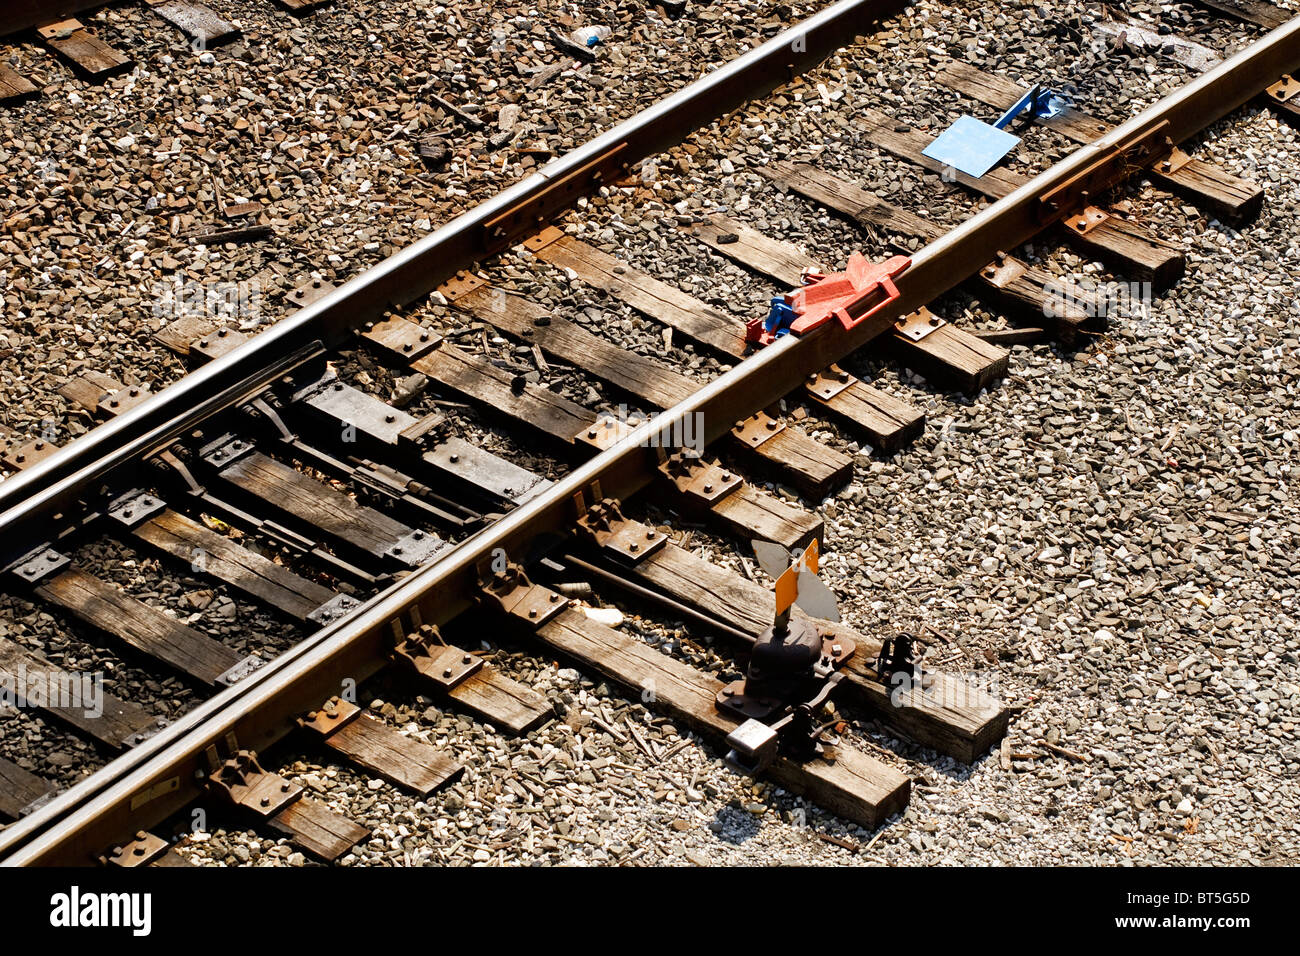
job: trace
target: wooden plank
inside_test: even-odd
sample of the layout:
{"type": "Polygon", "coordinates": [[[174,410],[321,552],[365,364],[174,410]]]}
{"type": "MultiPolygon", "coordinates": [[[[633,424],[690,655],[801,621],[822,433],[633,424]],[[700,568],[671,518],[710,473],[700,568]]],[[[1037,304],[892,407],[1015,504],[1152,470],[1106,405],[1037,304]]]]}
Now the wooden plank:
{"type": "MultiPolygon", "coordinates": [[[[895,333],[888,336],[889,345],[907,365],[932,377],[952,383],[969,392],[976,392],[1006,372],[1010,354],[1004,349],[987,343],[949,323],[938,328],[917,342],[895,333]]],[[[721,214],[714,214],[708,221],[692,226],[691,233],[722,254],[780,283],[793,287],[798,285],[805,267],[820,271],[824,268],[813,262],[793,244],[767,237],[721,214]],[[729,243],[719,241],[730,235],[739,236],[738,241],[729,243]]]]}
{"type": "MultiPolygon", "coordinates": [[[[877,680],[873,665],[881,644],[843,625],[817,620],[818,629],[853,640],[858,650],[846,665],[845,693],[876,713],[884,722],[917,742],[965,762],[973,762],[1005,733],[1009,713],[991,696],[952,677],[936,674],[926,689],[900,693],[891,701],[891,690],[877,680]]],[[[754,637],[771,625],[774,599],[770,590],[692,554],[670,543],[628,571],[635,579],[754,637]]],[[[795,617],[808,619],[796,608],[795,617]]]]}
{"type": "Polygon", "coordinates": [[[805,393],[810,402],[824,410],[833,418],[852,427],[867,438],[872,447],[884,454],[891,453],[912,442],[923,433],[926,418],[925,413],[913,405],[855,379],[853,384],[828,399],[824,399],[809,391],[805,393]]]}
{"type": "Polygon", "coordinates": [[[81,620],[114,637],[138,651],[208,685],[214,685],[222,675],[245,658],[213,639],[183,624],[175,618],[128,595],[118,587],[73,566],[35,588],[39,596],[65,609],[81,620]]]}
{"type": "MultiPolygon", "coordinates": [[[[1069,241],[1094,257],[1113,264],[1140,280],[1150,281],[1164,289],[1183,274],[1185,264],[1182,248],[1150,232],[1138,224],[1112,214],[1106,221],[1084,236],[1064,229],[1069,241]]],[[[993,199],[1000,199],[1024,185],[1029,179],[1004,168],[996,167],[980,178],[970,177],[922,154],[933,138],[930,134],[914,130],[875,110],[865,107],[855,117],[870,142],[882,149],[934,172],[952,176],[956,182],[993,199]]]]}
{"type": "Polygon", "coordinates": [[[973,395],[1007,373],[1010,354],[1008,350],[949,324],[936,329],[919,342],[908,342],[909,347],[903,347],[904,339],[896,335],[889,339],[891,348],[899,354],[899,360],[932,380],[943,381],[953,384],[966,393],[973,395]]]}
{"type": "Polygon", "coordinates": [[[146,0],[154,12],[177,28],[199,49],[209,49],[232,41],[240,35],[240,29],[227,21],[206,5],[190,0],[146,0]]]}
{"type": "Polygon", "coordinates": [[[543,387],[527,382],[518,388],[513,387],[514,374],[506,370],[498,368],[444,342],[438,349],[410,363],[412,369],[423,373],[438,384],[509,420],[525,422],[541,432],[567,445],[571,445],[578,431],[596,421],[595,413],[543,387]]]}
{"type": "Polygon", "coordinates": [[[297,799],[267,821],[271,827],[283,833],[299,846],[325,862],[333,862],[371,834],[366,828],[329,809],[322,803],[304,796],[297,799]]]}
{"type": "MultiPolygon", "coordinates": [[[[1262,187],[1197,159],[1192,159],[1176,170],[1167,174],[1157,165],[1146,170],[1146,175],[1153,181],[1233,221],[1255,216],[1262,206],[1264,193],[1262,187]]],[[[1004,77],[982,71],[972,65],[958,61],[948,61],[937,71],[937,81],[971,98],[1000,110],[1006,110],[1021,98],[1023,91],[1018,85],[1004,77]]],[[[1087,144],[1110,132],[1113,126],[1071,106],[1052,118],[1036,118],[1035,122],[1059,132],[1076,142],[1087,144]]]]}
{"type": "Polygon", "coordinates": [[[219,472],[220,477],[249,495],[345,544],[376,557],[383,557],[414,529],[373,508],[360,505],[351,497],[334,487],[310,477],[288,465],[255,451],[246,454],[219,472]]]}
{"type": "Polygon", "coordinates": [[[638,269],[571,236],[563,236],[533,253],[539,258],[558,267],[572,270],[583,281],[618,298],[639,312],[660,322],[721,357],[733,359],[743,358],[746,351],[743,324],[736,318],[638,269]]]}
{"type": "MultiPolygon", "coordinates": [[[[139,736],[151,733],[157,726],[156,718],[139,705],[120,699],[103,690],[97,706],[56,706],[47,694],[46,702],[35,708],[65,722],[80,731],[114,749],[121,749],[136,742],[139,736]]],[[[0,674],[6,675],[16,688],[20,679],[41,681],[46,688],[57,687],[61,689],[60,702],[78,703],[70,691],[81,675],[70,674],[38,655],[13,641],[0,637],[0,674]]],[[[84,690],[81,703],[85,702],[84,690]]]]}
{"type": "Polygon", "coordinates": [[[658,408],[668,408],[687,398],[704,385],[703,381],[690,378],[652,360],[624,349],[574,323],[553,314],[544,307],[524,297],[485,285],[456,299],[453,304],[515,339],[536,345],[547,355],[563,361],[579,362],[584,372],[658,408]]]}
{"type": "Polygon", "coordinates": [[[16,104],[33,97],[38,93],[38,88],[23,76],[6,64],[0,63],[0,102],[8,104],[16,104]]]}
{"type": "Polygon", "coordinates": [[[170,350],[182,357],[189,357],[191,343],[215,332],[217,325],[208,319],[195,315],[185,315],[169,323],[160,330],[154,333],[154,338],[170,350]]]}
{"type": "MultiPolygon", "coordinates": [[[[484,286],[456,299],[455,305],[519,340],[534,343],[545,353],[565,361],[581,355],[584,369],[599,379],[614,385],[659,409],[671,407],[694,393],[701,384],[645,358],[620,348],[553,314],[528,299],[484,286]]],[[[787,481],[811,496],[822,497],[849,477],[852,464],[847,456],[812,439],[795,427],[788,427],[755,450],[727,434],[728,448],[772,467],[787,481]]]]}
{"type": "Polygon", "coordinates": [[[301,621],[336,595],[333,590],[297,575],[288,569],[181,514],[168,510],[135,527],[132,532],[135,537],[192,566],[301,621]]]}
{"type": "MultiPolygon", "coordinates": [[[[1048,322],[1063,341],[1072,342],[1079,330],[1102,331],[1106,326],[1105,313],[1091,292],[1075,288],[1045,270],[1000,253],[991,266],[1007,265],[1013,278],[1009,280],[984,269],[969,281],[974,293],[1015,317],[1038,324],[1048,322]]],[[[944,227],[878,198],[872,193],[810,164],[777,162],[758,168],[764,175],[783,186],[863,226],[881,228],[904,237],[913,237],[928,245],[944,235],[944,227]]],[[[904,243],[891,241],[890,248],[905,254],[911,251],[904,243]]]]}
{"type": "MultiPolygon", "coordinates": [[[[678,332],[723,359],[742,359],[746,352],[742,321],[572,237],[563,235],[533,252],[536,256],[559,267],[573,270],[579,278],[621,299],[636,310],[678,332]]],[[[806,396],[825,409],[831,418],[866,435],[872,445],[883,452],[892,452],[917,437],[924,428],[924,412],[855,379],[849,387],[827,402],[810,393],[806,396]]]]}
{"type": "MultiPolygon", "coordinates": [[[[664,713],[719,745],[738,723],[715,708],[715,697],[724,683],[638,641],[588,619],[581,611],[570,607],[535,632],[538,639],[583,667],[638,693],[652,692],[654,709],[664,713]]],[[[834,763],[816,760],[801,764],[780,756],[762,774],[793,793],[804,795],[824,808],[863,826],[874,827],[906,805],[911,783],[905,774],[847,746],[840,746],[834,763]]]]}
{"type": "Polygon", "coordinates": [[[71,379],[59,388],[59,395],[93,413],[97,412],[101,401],[106,397],[124,387],[122,383],[109,375],[90,369],[82,372],[80,376],[71,379]]]}
{"type": "Polygon", "coordinates": [[[322,739],[327,746],[392,783],[425,797],[463,773],[463,766],[434,747],[417,739],[405,736],[381,720],[363,712],[322,739]]]}
{"type": "Polygon", "coordinates": [[[119,53],[74,18],[42,27],[38,31],[44,42],[72,65],[75,71],[88,80],[100,81],[133,68],[133,60],[119,53]]]}
{"type": "Polygon", "coordinates": [[[733,492],[715,503],[710,510],[712,515],[738,537],[744,540],[757,538],[781,544],[790,549],[806,547],[813,539],[821,540],[825,522],[818,516],[787,504],[780,499],[745,482],[733,492]]]}
{"type": "Polygon", "coordinates": [[[1271,30],[1289,21],[1291,13],[1263,0],[1189,0],[1195,5],[1207,10],[1262,27],[1271,30]]]}
{"type": "Polygon", "coordinates": [[[41,800],[56,792],[53,785],[0,756],[0,816],[10,820],[17,820],[34,801],[41,800]]]}
{"type": "Polygon", "coordinates": [[[553,716],[553,708],[544,695],[502,674],[487,664],[477,672],[453,688],[448,695],[457,705],[487,721],[496,727],[517,735],[531,731],[553,716]]]}

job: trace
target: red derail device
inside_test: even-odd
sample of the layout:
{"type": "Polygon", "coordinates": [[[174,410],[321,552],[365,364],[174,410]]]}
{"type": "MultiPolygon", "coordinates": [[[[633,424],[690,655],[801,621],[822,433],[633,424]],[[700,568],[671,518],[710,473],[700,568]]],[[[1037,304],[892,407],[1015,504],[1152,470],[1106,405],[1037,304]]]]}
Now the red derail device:
{"type": "Polygon", "coordinates": [[[819,327],[835,316],[847,331],[875,314],[899,297],[899,292],[893,281],[912,264],[907,256],[895,256],[882,263],[870,263],[858,252],[850,256],[845,272],[826,274],[805,272],[803,286],[781,297],[773,298],[769,315],[746,322],[746,341],[766,345],[789,333],[800,335],[819,327]]]}

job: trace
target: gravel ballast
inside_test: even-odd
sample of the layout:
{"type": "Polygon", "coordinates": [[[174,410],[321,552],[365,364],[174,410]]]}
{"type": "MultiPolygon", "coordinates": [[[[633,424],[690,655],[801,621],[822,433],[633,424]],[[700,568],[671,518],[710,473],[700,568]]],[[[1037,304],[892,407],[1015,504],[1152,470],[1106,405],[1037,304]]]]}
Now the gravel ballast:
{"type": "MultiPolygon", "coordinates": [[[[1234,228],[1138,180],[1121,197],[1150,228],[1185,245],[1188,275],[1148,305],[1121,301],[1107,332],[1071,351],[1049,343],[1014,346],[1009,376],[973,398],[943,390],[902,367],[865,356],[849,363],[855,373],[927,411],[925,436],[886,460],[791,402],[803,429],[854,455],[855,480],[829,499],[802,503],[826,518],[823,570],[850,623],[868,635],[906,628],[923,634],[931,668],[967,675],[1015,707],[1006,745],[970,767],[895,738],[853,711],[847,741],[912,775],[909,809],[874,832],[850,825],[777,788],[734,774],[712,749],[633,699],[546,656],[495,649],[493,662],[551,699],[557,719],[525,739],[512,739],[383,678],[363,686],[361,702],[394,727],[445,749],[468,765],[462,780],[423,801],[310,750],[275,754],[281,771],[373,832],[343,865],[534,864],[1282,864],[1300,861],[1296,571],[1297,499],[1288,482],[1297,446],[1297,214],[1300,143],[1292,126],[1249,104],[1183,148],[1266,187],[1260,218],[1234,228]]],[[[1026,84],[1043,74],[1074,83],[1087,110],[1116,122],[1186,82],[1193,74],[1158,51],[1117,49],[1097,39],[1102,6],[1044,2],[958,10],[925,1],[793,86],[704,130],[664,157],[653,180],[634,190],[607,190],[564,224],[572,233],[745,318],[780,290],[693,242],[681,225],[717,209],[839,268],[854,249],[882,258],[886,241],[776,188],[753,169],[772,158],[810,159],[895,203],[954,225],[978,206],[961,189],[873,149],[853,127],[854,106],[869,106],[936,134],[961,112],[987,115],[926,82],[939,56],[962,58],[1026,84]]],[[[314,268],[336,282],[417,235],[414,216],[444,221],[452,200],[412,165],[374,154],[367,180],[390,183],[392,211],[358,195],[303,192],[294,229],[298,260],[247,247],[216,251],[226,275],[248,275],[290,261],[294,280],[314,268]]],[[[114,322],[121,345],[61,343],[59,323],[36,314],[78,315],[77,269],[39,293],[36,264],[13,262],[6,296],[11,337],[44,335],[61,360],[5,358],[11,428],[63,414],[51,383],[100,357],[75,352],[96,347],[165,381],[179,372],[125,309],[114,322]]],[[[550,304],[558,314],[706,381],[724,367],[679,346],[665,350],[657,325],[562,274],[515,254],[489,266],[492,280],[550,304]]],[[[287,844],[215,816],[180,849],[193,862],[220,865],[296,865],[311,862],[287,844]]],[[[592,74],[627,90],[574,125],[574,142],[661,94],[661,76],[633,91],[645,50],[615,34],[592,74]]],[[[1187,8],[1130,3],[1127,14],[1226,52],[1259,33],[1187,8]]],[[[730,674],[728,659],[680,623],[628,615],[622,629],[715,673],[730,674]]],[[[1101,283],[1127,280],[1066,250],[1040,245],[1022,254],[1065,279],[1101,283]]],[[[1069,148],[1048,132],[1031,129],[1009,167],[1031,175],[1069,148]]],[[[998,328],[1003,318],[960,290],[933,307],[966,328],[998,328]]],[[[690,549],[740,570],[735,544],[691,528],[690,549]]],[[[467,203],[503,185],[470,171],[450,174],[467,203]]],[[[434,301],[411,314],[447,330],[465,325],[464,317],[434,301]]],[[[780,20],[762,5],[732,10],[738,24],[780,20]]],[[[81,241],[116,262],[125,250],[88,231],[81,241]]],[[[590,385],[561,371],[556,387],[580,402],[590,385]]],[[[0,140],[0,168],[31,158],[0,140]]],[[[493,448],[524,463],[532,451],[504,441],[493,448]]],[[[589,404],[614,408],[618,397],[600,388],[589,404]]],[[[213,251],[185,264],[209,276],[213,251]]],[[[534,97],[503,125],[529,121],[534,97]]],[[[692,6],[673,29],[716,8],[692,6]]],[[[593,89],[558,76],[556,91],[593,89]]],[[[0,119],[35,132],[16,110],[0,119]]],[[[301,43],[330,43],[330,26],[301,43]]]]}

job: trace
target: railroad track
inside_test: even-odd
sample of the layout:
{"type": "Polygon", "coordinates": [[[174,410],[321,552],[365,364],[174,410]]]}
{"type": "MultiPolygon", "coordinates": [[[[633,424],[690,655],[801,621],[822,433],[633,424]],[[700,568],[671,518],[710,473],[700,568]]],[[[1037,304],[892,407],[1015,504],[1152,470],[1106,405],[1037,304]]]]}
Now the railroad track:
{"type": "MultiPolygon", "coordinates": [[[[717,118],[786,84],[900,5],[846,0],[589,143],[342,287],[305,279],[293,297],[300,311],[256,337],[203,317],[182,316],[157,337],[196,370],[158,395],[95,372],[68,383],[63,395],[105,423],[60,450],[46,437],[9,435],[0,501],[7,589],[195,695],[195,705],[165,721],[141,703],[105,695],[101,714],[51,698],[30,705],[115,758],[67,791],[5,759],[0,853],[7,864],[174,864],[175,816],[198,801],[284,835],[321,860],[337,860],[368,833],[274,771],[274,747],[291,733],[422,796],[456,779],[462,764],[360,707],[354,689],[386,668],[406,675],[411,690],[502,731],[524,736],[555,716],[551,702],[479,653],[482,634],[609,682],[724,753],[743,748],[744,715],[717,702],[773,622],[769,587],[684,547],[693,527],[739,546],[755,538],[800,551],[823,535],[816,504],[850,479],[854,460],[785,413],[796,405],[883,454],[902,448],[927,426],[918,405],[866,383],[836,364],[864,354],[915,369],[957,391],[976,394],[1009,373],[1008,343],[1049,336],[1081,350],[1106,329],[1106,307],[1084,290],[1069,293],[1019,249],[1027,242],[1061,242],[1159,290],[1182,275],[1178,244],[1106,200],[1111,190],[1138,175],[1231,222],[1257,214],[1264,190],[1178,149],[1214,121],[1258,96],[1291,114],[1289,73],[1300,64],[1300,25],[1265,3],[1206,4],[1270,31],[1138,115],[1112,126],[1074,106],[1042,123],[1079,146],[1035,176],[998,167],[976,179],[927,158],[929,135],[872,108],[853,114],[863,141],[988,202],[948,231],[809,161],[772,160],[758,169],[785,190],[887,240],[869,250],[889,281],[855,280],[838,298],[844,316],[757,348],[746,342],[746,316],[731,314],[584,237],[581,207],[618,194],[650,199],[645,163],[717,118]],[[104,543],[263,608],[295,628],[292,647],[220,640],[143,600],[81,558],[104,543]],[[650,647],[574,598],[587,588],[655,619],[681,622],[722,664],[650,647]],[[569,315],[596,301],[624,304],[665,344],[689,342],[697,366],[676,369],[569,315]],[[1021,326],[973,332],[944,317],[936,300],[959,285],[1021,326]],[[555,280],[561,274],[574,301],[546,303],[522,288],[555,280]],[[592,406],[588,381],[626,398],[627,415],[592,406]]],[[[1006,735],[1010,704],[961,677],[890,656],[881,635],[818,619],[806,623],[836,655],[835,706],[964,764],[980,759],[1006,735]]],[[[907,805],[911,779],[838,711],[818,729],[839,736],[817,756],[797,731],[763,749],[754,773],[846,819],[873,828],[907,805]]],[[[787,288],[829,289],[828,267],[729,211],[677,219],[680,238],[787,288]]],[[[998,112],[1020,96],[1015,85],[956,60],[940,65],[941,84],[998,112]]],[[[21,643],[0,637],[0,673],[67,688],[73,676],[21,643]]]]}

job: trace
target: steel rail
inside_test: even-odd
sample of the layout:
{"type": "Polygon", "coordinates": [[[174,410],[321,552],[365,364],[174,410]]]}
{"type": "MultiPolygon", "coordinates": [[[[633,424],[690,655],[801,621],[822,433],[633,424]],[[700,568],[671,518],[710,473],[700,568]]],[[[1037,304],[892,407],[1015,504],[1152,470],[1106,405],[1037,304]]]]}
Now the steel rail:
{"type": "MultiPolygon", "coordinates": [[[[522,207],[544,200],[612,154],[621,163],[632,164],[675,145],[698,128],[755,97],[763,95],[823,58],[876,21],[910,0],[842,0],[570,152],[339,287],[330,294],[263,331],[224,356],[196,370],[139,405],[90,431],[34,466],[0,482],[0,541],[25,541],[41,537],[41,518],[73,504],[81,489],[182,435],[191,409],[207,405],[237,382],[274,381],[273,359],[318,341],[332,347],[344,341],[362,323],[425,296],[453,274],[537,228],[533,221],[516,224],[504,240],[489,237],[488,225],[522,207]]],[[[603,178],[584,181],[586,193],[598,187],[603,178]]]]}
{"type": "Polygon", "coordinates": [[[421,568],[370,601],[348,618],[325,629],[267,665],[252,678],[225,691],[125,757],[122,771],[101,787],[92,778],[0,834],[4,865],[90,862],[112,840],[138,826],[139,817],[163,818],[199,794],[202,749],[234,732],[241,747],[257,749],[289,730],[295,715],[313,707],[345,678],[359,680],[380,668],[394,634],[420,621],[444,622],[474,602],[478,565],[499,549],[518,557],[540,533],[567,530],[574,516],[572,496],[599,481],[605,494],[625,498],[652,480],[654,453],[648,446],[660,430],[699,414],[707,441],[721,436],[733,422],[793,391],[806,377],[887,331],[897,316],[926,304],[984,266],[993,250],[1014,248],[1074,210],[1044,208],[1042,198],[1070,186],[1091,170],[1089,185],[1116,182],[1138,170],[1126,167],[1117,148],[1155,130],[1176,144],[1191,137],[1300,64],[1300,18],[1282,26],[1092,144],[1082,148],[919,251],[897,283],[901,296],[891,311],[865,320],[848,332],[831,324],[799,339],[789,335],[761,351],[560,480],[538,498],[476,534],[439,561],[421,568]]]}

